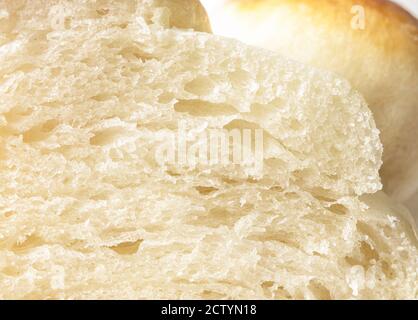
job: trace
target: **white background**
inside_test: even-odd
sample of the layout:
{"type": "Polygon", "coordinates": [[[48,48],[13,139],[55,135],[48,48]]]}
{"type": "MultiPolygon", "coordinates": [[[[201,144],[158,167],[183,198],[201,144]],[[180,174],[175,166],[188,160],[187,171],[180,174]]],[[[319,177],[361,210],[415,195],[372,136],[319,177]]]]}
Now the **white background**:
{"type": "Polygon", "coordinates": [[[406,10],[407,9],[417,17],[418,17],[418,0],[393,0],[393,2],[396,2],[403,6],[406,10]]]}

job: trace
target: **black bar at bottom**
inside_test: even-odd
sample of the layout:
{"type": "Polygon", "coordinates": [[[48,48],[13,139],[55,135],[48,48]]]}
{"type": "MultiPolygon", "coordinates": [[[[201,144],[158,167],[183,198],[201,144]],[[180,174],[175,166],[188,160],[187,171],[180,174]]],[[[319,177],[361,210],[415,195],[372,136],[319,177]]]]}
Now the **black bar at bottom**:
{"type": "MultiPolygon", "coordinates": [[[[303,316],[328,317],[337,320],[341,317],[356,319],[362,318],[369,314],[375,318],[380,314],[395,319],[399,318],[402,314],[408,315],[408,307],[414,315],[418,304],[414,301],[250,301],[230,301],[160,300],[158,301],[0,301],[0,315],[12,314],[13,318],[17,318],[23,313],[33,316],[53,316],[55,320],[63,317],[70,317],[76,320],[81,317],[92,317],[96,319],[101,316],[114,318],[118,320],[123,317],[129,320],[144,319],[254,319],[272,320],[276,319],[291,320],[303,316]]],[[[10,317],[1,317],[6,320],[10,317]]]]}

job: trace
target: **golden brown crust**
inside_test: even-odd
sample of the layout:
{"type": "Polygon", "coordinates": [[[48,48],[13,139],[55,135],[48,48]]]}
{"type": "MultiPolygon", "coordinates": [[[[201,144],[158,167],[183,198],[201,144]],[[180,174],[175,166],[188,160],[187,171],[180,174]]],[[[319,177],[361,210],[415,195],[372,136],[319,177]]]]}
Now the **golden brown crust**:
{"type": "Polygon", "coordinates": [[[386,16],[391,19],[398,20],[399,22],[417,24],[417,19],[407,11],[397,4],[387,0],[232,0],[240,9],[247,10],[253,10],[258,8],[261,6],[267,7],[274,6],[281,3],[286,3],[294,5],[304,5],[319,11],[318,9],[330,8],[330,7],[334,8],[337,6],[341,8],[346,7],[350,8],[355,5],[360,5],[373,10],[377,13],[386,16]]]}
{"type": "Polygon", "coordinates": [[[232,0],[231,3],[243,11],[268,11],[276,8],[279,6],[286,6],[307,16],[309,12],[309,17],[317,23],[332,28],[340,28],[346,32],[350,32],[355,37],[364,37],[364,33],[360,32],[351,28],[351,22],[354,15],[352,11],[353,6],[363,6],[365,14],[367,33],[373,34],[373,38],[367,35],[368,40],[373,42],[376,46],[383,48],[389,52],[401,49],[404,45],[418,47],[418,20],[407,11],[400,6],[388,0],[243,0],[232,0]],[[397,39],[396,43],[393,39],[397,39]]]}

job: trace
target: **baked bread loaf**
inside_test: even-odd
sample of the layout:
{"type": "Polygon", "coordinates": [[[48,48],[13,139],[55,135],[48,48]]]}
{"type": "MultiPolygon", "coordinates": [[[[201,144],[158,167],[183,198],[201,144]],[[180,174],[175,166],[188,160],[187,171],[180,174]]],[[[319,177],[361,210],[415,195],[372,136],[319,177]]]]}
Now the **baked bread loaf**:
{"type": "Polygon", "coordinates": [[[380,0],[226,0],[223,8],[215,11],[210,18],[215,33],[239,39],[247,43],[276,51],[285,56],[314,66],[333,71],[348,79],[365,97],[374,115],[378,127],[381,131],[381,138],[384,146],[383,165],[381,172],[383,184],[386,191],[400,201],[405,201],[413,195],[418,187],[418,107],[418,20],[398,6],[388,1],[380,0]]]}
{"type": "Polygon", "coordinates": [[[417,298],[417,242],[405,211],[390,203],[383,194],[364,195],[381,189],[378,173],[382,150],[374,120],[363,98],[345,81],[333,75],[286,60],[273,53],[210,34],[180,29],[172,25],[169,12],[156,1],[89,1],[63,1],[76,11],[62,28],[51,28],[44,1],[27,1],[16,7],[7,6],[12,2],[1,2],[3,40],[0,50],[0,299],[32,299],[247,298],[417,298]],[[188,145],[201,145],[200,136],[206,132],[239,132],[262,133],[261,158],[257,158],[257,139],[250,146],[244,163],[199,161],[188,155],[186,163],[158,157],[160,150],[183,126],[188,145]]]}

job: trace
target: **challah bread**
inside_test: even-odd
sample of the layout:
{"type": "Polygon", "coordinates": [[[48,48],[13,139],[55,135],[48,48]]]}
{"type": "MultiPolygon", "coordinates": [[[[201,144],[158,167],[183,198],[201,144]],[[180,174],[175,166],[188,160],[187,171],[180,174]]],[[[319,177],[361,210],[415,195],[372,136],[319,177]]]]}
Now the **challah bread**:
{"type": "Polygon", "coordinates": [[[416,238],[403,210],[390,203],[382,194],[358,197],[381,189],[378,172],[382,150],[373,118],[362,97],[345,82],[332,74],[303,66],[272,53],[213,35],[172,28],[167,15],[162,19],[160,2],[134,1],[128,6],[122,1],[95,2],[93,13],[100,11],[108,14],[91,17],[91,1],[68,1],[77,12],[65,29],[51,28],[41,8],[44,2],[29,1],[19,7],[3,7],[2,39],[10,39],[0,47],[0,299],[186,298],[417,298],[417,256],[416,238]],[[187,163],[158,161],[159,149],[184,125],[188,144],[196,145],[200,134],[213,130],[263,132],[261,166],[252,168],[250,155],[247,164],[195,162],[192,156],[187,163]],[[28,18],[37,12],[41,15],[32,20],[28,18]]]}
{"type": "Polygon", "coordinates": [[[381,131],[381,137],[384,148],[382,179],[385,190],[401,202],[406,200],[418,189],[418,100],[418,23],[415,18],[395,4],[384,0],[240,0],[226,0],[223,8],[213,12],[211,19],[212,26],[215,33],[239,39],[247,43],[273,50],[298,61],[336,72],[345,77],[364,95],[374,115],[378,127],[381,131]]]}

